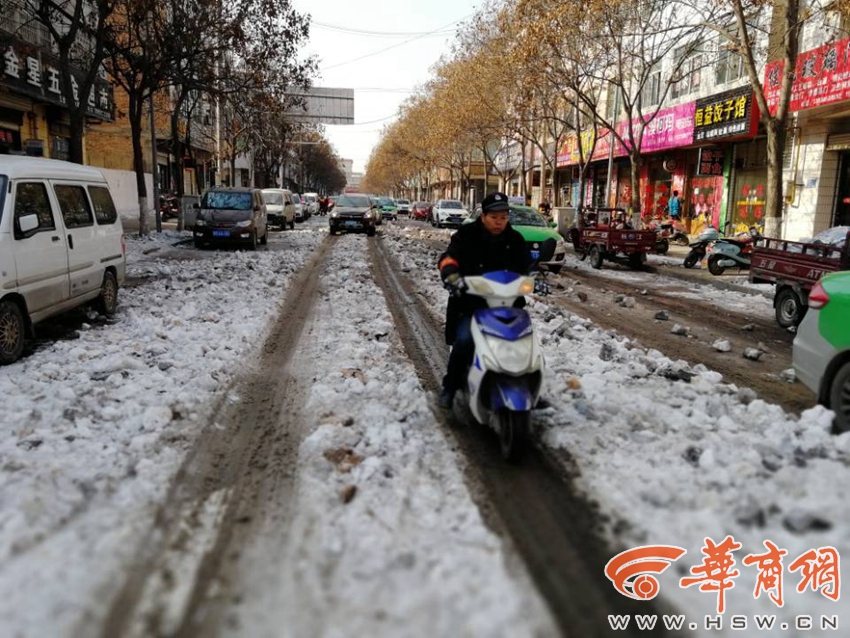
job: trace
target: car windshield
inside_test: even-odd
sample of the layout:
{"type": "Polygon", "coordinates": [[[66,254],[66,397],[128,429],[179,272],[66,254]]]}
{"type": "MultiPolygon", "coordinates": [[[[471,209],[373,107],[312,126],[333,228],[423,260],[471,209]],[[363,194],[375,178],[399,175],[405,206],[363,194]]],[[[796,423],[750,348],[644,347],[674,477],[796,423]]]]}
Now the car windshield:
{"type": "Polygon", "coordinates": [[[548,222],[538,213],[532,209],[522,208],[511,208],[509,214],[509,222],[514,226],[525,226],[546,227],[548,222]]]}
{"type": "Polygon", "coordinates": [[[419,201],[421,202],[416,202],[413,206],[416,208],[426,208],[430,205],[426,202],[423,202],[419,201]]]}
{"type": "Polygon", "coordinates": [[[304,198],[304,200],[310,203],[314,202],[316,201],[316,197],[312,195],[306,195],[304,198]]]}
{"type": "Polygon", "coordinates": [[[370,200],[364,196],[351,196],[347,195],[339,198],[336,202],[336,207],[370,208],[370,200]]]}
{"type": "Polygon", "coordinates": [[[392,199],[388,198],[379,198],[379,203],[383,206],[393,206],[395,205],[392,199]]]}
{"type": "Polygon", "coordinates": [[[283,205],[283,196],[280,192],[275,192],[263,191],[262,195],[263,199],[266,204],[279,205],[283,205]]]}
{"type": "Polygon", "coordinates": [[[295,194],[292,195],[292,200],[294,204],[299,204],[301,203],[301,199],[299,195],[295,194]]]}
{"type": "Polygon", "coordinates": [[[440,207],[446,209],[461,209],[464,207],[460,201],[452,200],[447,200],[442,202],[440,207]]]}
{"type": "Polygon", "coordinates": [[[2,217],[4,205],[5,194],[7,189],[8,177],[5,175],[0,175],[0,221],[2,221],[2,217]]]}
{"type": "Polygon", "coordinates": [[[398,202],[396,203],[403,205],[409,205],[409,200],[404,199],[400,199],[396,201],[398,202]]]}
{"type": "Polygon", "coordinates": [[[252,194],[248,192],[210,191],[205,194],[201,208],[216,210],[239,210],[244,211],[251,210],[252,206],[252,194]]]}

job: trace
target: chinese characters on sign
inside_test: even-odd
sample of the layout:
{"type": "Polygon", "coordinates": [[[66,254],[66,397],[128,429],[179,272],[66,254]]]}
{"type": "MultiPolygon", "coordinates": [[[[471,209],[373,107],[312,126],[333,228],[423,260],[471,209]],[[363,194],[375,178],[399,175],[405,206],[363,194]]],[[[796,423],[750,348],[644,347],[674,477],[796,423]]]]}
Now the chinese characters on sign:
{"type": "MultiPolygon", "coordinates": [[[[660,585],[656,577],[687,553],[682,547],[659,545],[639,547],[622,552],[609,561],[604,573],[620,594],[636,600],[650,600],[659,594],[660,585]]],[[[690,575],[680,579],[679,584],[683,589],[699,584],[699,591],[716,593],[716,607],[718,615],[726,612],[726,592],[735,587],[735,579],[740,576],[741,570],[736,568],[734,553],[742,549],[742,544],[728,536],[718,544],[711,538],[704,538],[702,563],[690,568],[690,575]]],[[[803,553],[788,565],[788,573],[800,572],[800,579],[795,590],[801,594],[809,589],[836,603],[840,597],[840,559],[838,551],[832,547],[820,547],[803,553]]],[[[758,573],[753,595],[757,600],[763,593],[778,607],[784,607],[784,568],[783,559],[789,552],[766,539],[763,543],[766,552],[759,554],[749,553],[740,561],[743,567],[756,569],[758,573]]]]}
{"type": "Polygon", "coordinates": [[[697,171],[697,175],[702,176],[723,176],[724,151],[722,149],[700,148],[697,171]]]}
{"type": "MultiPolygon", "coordinates": [[[[799,55],[797,61],[791,92],[789,111],[798,111],[843,101],[850,99],[850,37],[830,43],[799,55]]],[[[771,115],[775,113],[778,104],[784,67],[784,60],[777,60],[767,64],[765,70],[765,95],[771,115]]]]}
{"type": "Polygon", "coordinates": [[[757,123],[752,91],[749,85],[741,88],[697,100],[693,120],[694,133],[693,138],[694,142],[753,134],[757,123]]]}
{"type": "MultiPolygon", "coordinates": [[[[65,106],[66,99],[63,93],[58,61],[47,53],[16,42],[12,43],[2,48],[2,74],[0,74],[0,86],[48,102],[65,106]]],[[[112,120],[113,96],[110,85],[102,80],[97,80],[89,95],[85,97],[88,115],[104,120],[112,120]]],[[[76,101],[80,101],[78,78],[71,74],[70,80],[72,93],[76,101]]]]}

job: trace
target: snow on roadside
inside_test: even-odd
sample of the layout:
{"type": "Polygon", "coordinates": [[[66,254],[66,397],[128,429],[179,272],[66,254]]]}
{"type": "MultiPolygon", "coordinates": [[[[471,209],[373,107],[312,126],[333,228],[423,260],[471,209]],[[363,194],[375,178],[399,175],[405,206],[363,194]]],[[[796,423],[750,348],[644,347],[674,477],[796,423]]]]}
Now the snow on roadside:
{"type": "Polygon", "coordinates": [[[277,314],[291,278],[325,234],[308,230],[273,236],[267,249],[252,253],[228,250],[197,251],[187,245],[171,246],[187,236],[172,232],[146,239],[128,239],[128,285],[119,292],[119,312],[114,321],[82,325],[77,339],[48,343],[14,365],[0,368],[0,394],[3,398],[0,466],[0,635],[23,635],[36,628],[40,635],[67,635],[82,618],[102,613],[102,600],[137,542],[152,524],[151,514],[183,456],[233,379],[250,365],[251,355],[263,342],[271,319],[277,314]]]}
{"type": "MultiPolygon", "coordinates": [[[[672,360],[655,350],[645,350],[613,332],[601,329],[591,322],[538,300],[530,304],[550,372],[545,393],[553,406],[535,413],[543,444],[570,452],[580,471],[579,484],[611,518],[610,538],[624,548],[650,544],[678,545],[689,550],[673,571],[660,577],[663,596],[695,620],[714,614],[715,595],[677,587],[677,577],[702,562],[701,547],[706,535],[719,542],[729,533],[744,546],[736,556],[740,576],[735,590],[727,592],[727,621],[720,635],[738,635],[729,629],[729,614],[775,614],[793,627],[795,615],[839,614],[839,605],[812,591],[800,595],[794,590],[801,574],[786,574],[785,608],[779,609],[764,598],[754,600],[756,569],[740,565],[745,554],[765,552],[762,542],[767,539],[788,550],[785,567],[807,550],[830,545],[850,557],[850,510],[847,506],[845,485],[850,485],[850,434],[830,435],[831,413],[817,406],[797,418],[757,398],[752,391],[723,383],[721,375],[702,366],[672,360]]],[[[403,229],[387,232],[387,244],[418,275],[413,279],[439,315],[446,300],[435,270],[435,248],[410,240],[403,229]]],[[[846,559],[840,577],[850,577],[846,559]]]]}
{"type": "Polygon", "coordinates": [[[284,626],[292,636],[537,636],[557,634],[543,605],[523,576],[509,574],[502,542],[484,524],[466,487],[456,456],[441,432],[410,360],[406,357],[380,290],[371,277],[365,236],[344,236],[337,241],[322,280],[325,292],[314,313],[316,323],[303,358],[312,364],[297,371],[311,385],[303,415],[306,437],[300,448],[296,494],[287,510],[293,517],[285,546],[274,552],[267,546],[256,548],[244,584],[233,635],[273,636],[284,626]],[[269,556],[276,556],[268,579],[258,578],[256,564],[269,563],[269,556]]]}

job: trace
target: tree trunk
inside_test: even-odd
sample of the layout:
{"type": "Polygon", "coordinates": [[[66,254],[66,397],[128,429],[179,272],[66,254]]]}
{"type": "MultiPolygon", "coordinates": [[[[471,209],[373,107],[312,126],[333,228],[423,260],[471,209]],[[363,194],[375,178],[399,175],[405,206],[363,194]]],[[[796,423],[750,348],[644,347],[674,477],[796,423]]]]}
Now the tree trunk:
{"type": "Polygon", "coordinates": [[[171,148],[170,150],[173,157],[172,169],[172,189],[180,202],[177,224],[177,230],[181,232],[184,228],[182,197],[184,193],[183,180],[184,165],[183,158],[184,154],[181,149],[181,142],[179,132],[179,118],[184,98],[184,94],[181,88],[181,92],[172,110],[170,121],[170,134],[171,138],[170,143],[171,148]]]}
{"type": "Polygon", "coordinates": [[[639,152],[630,152],[630,185],[631,189],[630,206],[631,210],[629,212],[632,217],[632,222],[636,229],[639,227],[641,217],[640,194],[640,188],[639,190],[640,180],[641,156],[639,152]]]}
{"type": "Polygon", "coordinates": [[[69,143],[69,161],[78,164],[84,164],[84,156],[83,145],[85,126],[85,118],[83,114],[76,109],[72,108],[68,110],[71,136],[69,143]]]}
{"type": "Polygon", "coordinates": [[[763,232],[766,237],[780,237],[783,206],[783,175],[782,158],[784,142],[784,125],[772,118],[767,125],[767,177],[764,228],[763,232]]]}
{"type": "Polygon", "coordinates": [[[133,153],[133,164],[136,177],[137,189],[140,210],[139,215],[139,236],[145,236],[149,233],[147,218],[148,200],[145,177],[142,142],[142,100],[137,96],[131,95],[129,101],[129,115],[131,130],[131,137],[133,153]]]}

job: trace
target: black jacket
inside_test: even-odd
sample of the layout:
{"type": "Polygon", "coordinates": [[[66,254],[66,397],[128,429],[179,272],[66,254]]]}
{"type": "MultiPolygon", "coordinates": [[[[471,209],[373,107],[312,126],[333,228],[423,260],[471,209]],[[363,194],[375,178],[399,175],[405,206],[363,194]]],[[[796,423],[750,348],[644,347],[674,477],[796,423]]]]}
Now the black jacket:
{"type": "MultiPolygon", "coordinates": [[[[463,277],[480,275],[487,272],[506,270],[523,274],[527,274],[532,264],[531,255],[521,234],[509,225],[500,235],[492,235],[486,229],[479,218],[473,223],[461,226],[459,230],[452,235],[448,248],[441,256],[438,262],[442,279],[455,272],[463,277]]],[[[446,343],[453,344],[458,320],[463,316],[470,315],[476,310],[486,307],[486,302],[481,298],[465,295],[461,297],[451,297],[448,302],[446,322],[446,343]]],[[[524,305],[522,298],[518,306],[524,305]]]]}

